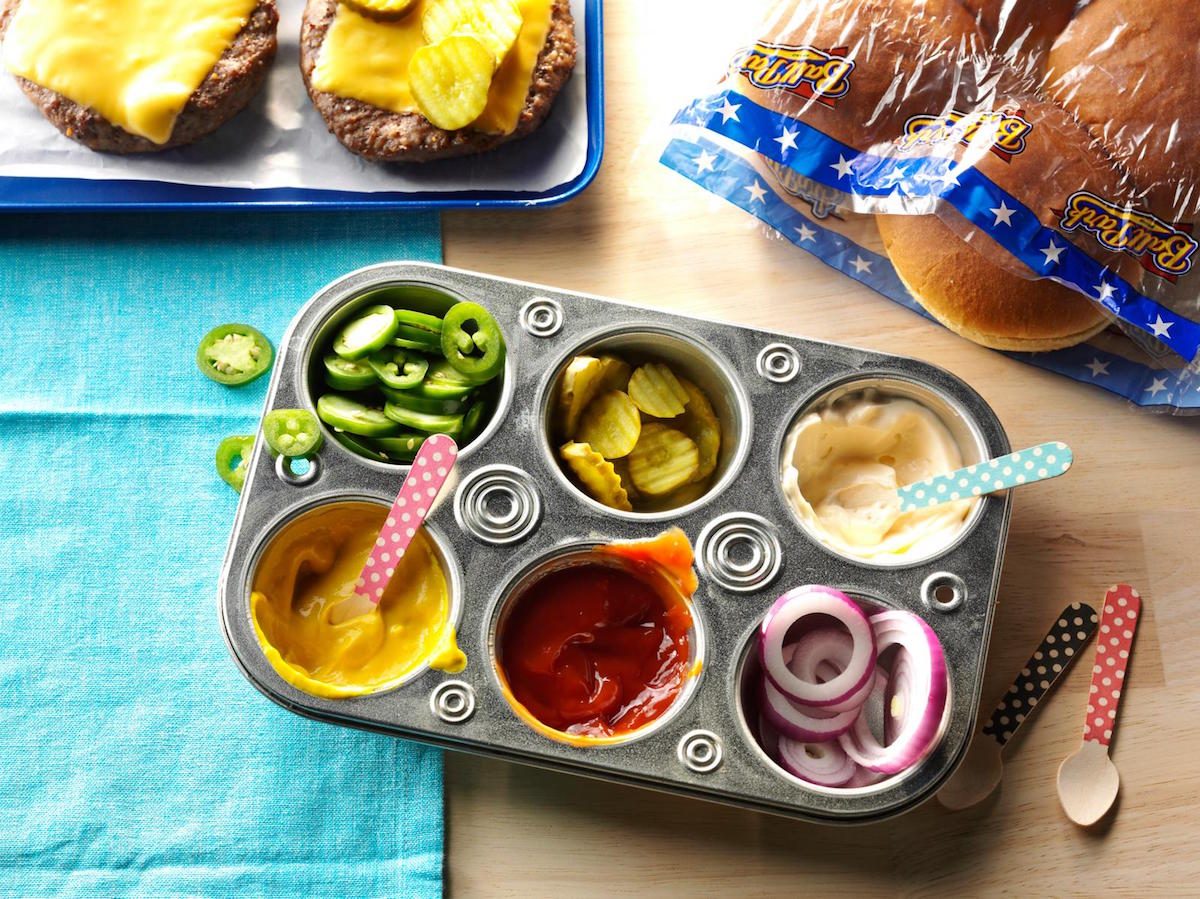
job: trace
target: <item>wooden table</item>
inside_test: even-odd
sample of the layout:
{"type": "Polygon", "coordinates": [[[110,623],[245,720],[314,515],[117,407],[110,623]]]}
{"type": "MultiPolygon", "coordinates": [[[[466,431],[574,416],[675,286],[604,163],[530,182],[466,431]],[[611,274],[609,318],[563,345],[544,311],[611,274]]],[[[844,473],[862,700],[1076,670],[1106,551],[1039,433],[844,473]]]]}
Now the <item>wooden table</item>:
{"type": "MultiPolygon", "coordinates": [[[[1090,833],[1066,821],[1054,791],[1058,763],[1079,744],[1091,649],[1011,747],[1002,789],[978,808],[952,815],[934,802],[891,822],[848,829],[824,827],[447,752],[448,888],[456,896],[892,894],[1078,894],[1200,891],[1197,798],[1200,786],[1200,696],[1200,654],[1192,611],[1200,608],[1200,429],[1195,421],[1139,412],[1113,396],[978,348],[876,295],[780,240],[767,239],[748,216],[657,165],[646,130],[670,111],[667,79],[657,78],[654,31],[666,13],[634,0],[607,3],[607,138],[604,164],[597,180],[579,199],[551,211],[445,215],[445,256],[451,265],[926,359],[966,379],[994,406],[1016,447],[1055,438],[1070,442],[1079,460],[1068,477],[1017,494],[984,691],[985,703],[996,700],[1065,602],[1097,602],[1112,582],[1125,579],[1140,588],[1146,602],[1113,754],[1124,781],[1116,814],[1090,833]]],[[[690,3],[691,18],[703,26],[714,5],[690,3]]],[[[709,26],[706,40],[732,44],[724,29],[709,26]]]]}

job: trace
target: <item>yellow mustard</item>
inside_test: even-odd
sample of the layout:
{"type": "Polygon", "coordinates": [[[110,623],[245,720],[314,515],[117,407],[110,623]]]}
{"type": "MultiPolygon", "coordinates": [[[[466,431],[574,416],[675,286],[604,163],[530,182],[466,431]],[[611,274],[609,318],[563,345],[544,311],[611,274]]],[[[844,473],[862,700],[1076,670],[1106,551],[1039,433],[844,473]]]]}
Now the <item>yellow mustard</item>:
{"type": "Polygon", "coordinates": [[[95,111],[124,130],[159,144],[167,143],[179,113],[245,24],[255,6],[255,0],[22,0],[4,38],[4,61],[9,71],[95,111]]]}
{"type": "Polygon", "coordinates": [[[454,673],[465,668],[466,658],[456,645],[454,627],[449,621],[449,592],[446,577],[427,532],[419,530],[398,566],[378,607],[342,620],[337,607],[354,599],[356,582],[386,516],[386,509],[374,503],[348,502],[328,506],[302,516],[274,539],[264,553],[254,577],[250,606],[256,633],[267,659],[284,680],[311,694],[335,699],[391,689],[424,664],[454,673]]]}
{"type": "MultiPolygon", "coordinates": [[[[363,101],[396,113],[420,112],[408,81],[408,65],[414,52],[425,43],[420,23],[427,0],[418,0],[413,9],[401,19],[393,21],[376,20],[362,15],[340,3],[323,43],[312,76],[312,84],[318,90],[363,101]]],[[[524,20],[516,43],[506,56],[493,78],[485,111],[469,126],[476,130],[494,134],[507,134],[515,130],[528,93],[537,59],[546,40],[550,25],[552,0],[516,0],[524,20]]]]}

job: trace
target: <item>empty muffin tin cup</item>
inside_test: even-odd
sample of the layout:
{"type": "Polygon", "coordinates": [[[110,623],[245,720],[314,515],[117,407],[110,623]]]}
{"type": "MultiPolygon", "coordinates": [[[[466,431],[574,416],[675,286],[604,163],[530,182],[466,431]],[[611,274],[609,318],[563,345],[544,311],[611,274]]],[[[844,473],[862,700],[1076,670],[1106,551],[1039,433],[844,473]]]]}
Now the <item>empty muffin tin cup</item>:
{"type": "MultiPolygon", "coordinates": [[[[947,692],[945,706],[936,737],[922,759],[904,771],[893,775],[876,775],[879,779],[875,783],[835,787],[822,786],[803,779],[786,770],[767,748],[760,727],[760,691],[763,674],[759,653],[759,626],[755,626],[744,642],[735,671],[735,691],[734,700],[737,723],[746,742],[759,762],[792,787],[838,797],[864,796],[889,790],[914,777],[937,752],[938,746],[945,738],[954,705],[952,672],[947,668],[947,692]]],[[[883,708],[868,699],[862,710],[876,738],[882,740],[882,726],[883,708]]],[[[894,608],[881,600],[845,589],[846,595],[858,602],[868,615],[894,608]]],[[[881,654],[879,664],[887,668],[898,649],[894,645],[881,654]]],[[[863,773],[861,768],[854,780],[860,779],[863,773]]]]}
{"type": "MultiPolygon", "coordinates": [[[[386,513],[389,505],[378,497],[352,494],[331,495],[290,508],[276,520],[253,549],[243,590],[245,611],[258,638],[259,648],[279,677],[298,690],[327,698],[376,695],[403,687],[425,672],[443,647],[440,641],[430,642],[413,664],[396,677],[370,684],[340,684],[315,678],[285,656],[285,652],[273,644],[253,613],[252,592],[267,587],[260,576],[269,577],[271,568],[286,570],[284,580],[294,588],[303,578],[318,576],[325,571],[324,562],[316,562],[319,552],[306,560],[304,554],[313,544],[304,540],[304,529],[318,524],[332,513],[353,512],[357,506],[386,513]]],[[[462,613],[463,593],[460,567],[449,543],[437,528],[427,523],[423,527],[432,555],[444,577],[447,600],[446,616],[438,625],[457,627],[462,613]]],[[[335,564],[339,545],[330,564],[335,564]]]]}
{"type": "MultiPolygon", "coordinates": [[[[367,306],[381,304],[442,317],[458,302],[477,301],[487,308],[487,297],[476,300],[444,286],[408,280],[376,282],[343,300],[314,326],[300,359],[300,395],[304,404],[315,413],[317,397],[335,391],[325,381],[324,356],[332,351],[331,345],[340,328],[367,306]]],[[[504,371],[497,378],[477,389],[480,397],[490,402],[492,408],[488,420],[473,438],[459,445],[459,459],[468,459],[474,450],[487,442],[500,427],[509,411],[512,400],[514,378],[513,361],[510,354],[506,359],[504,371]]],[[[355,451],[341,442],[338,434],[326,422],[320,421],[327,437],[325,452],[330,446],[369,467],[387,471],[406,471],[409,465],[377,460],[355,451]]]]}
{"type": "MultiPolygon", "coordinates": [[[[585,505],[606,515],[632,521],[657,521],[672,520],[701,507],[719,495],[734,481],[748,456],[753,423],[752,408],[745,390],[733,368],[715,349],[678,331],[657,325],[633,323],[622,327],[595,332],[564,353],[550,369],[542,388],[539,403],[544,452],[557,481],[585,505]],[[580,355],[617,357],[634,367],[649,362],[665,363],[676,374],[694,383],[708,398],[720,425],[721,443],[716,465],[703,494],[676,506],[650,504],[643,510],[625,511],[604,505],[584,491],[564,468],[557,450],[570,438],[559,431],[556,413],[556,404],[564,373],[571,360],[580,355]]],[[[671,420],[666,418],[662,423],[670,426],[671,420]]]]}
{"type": "MultiPolygon", "coordinates": [[[[908,513],[896,513],[899,519],[920,522],[925,515],[941,515],[947,518],[944,528],[917,526],[912,544],[885,534],[884,542],[871,546],[851,542],[823,525],[814,505],[820,505],[820,499],[806,489],[805,474],[793,465],[797,442],[796,428],[816,423],[814,417],[836,410],[839,414],[857,401],[909,400],[931,413],[944,428],[961,457],[961,463],[946,470],[975,464],[988,458],[985,438],[976,422],[952,398],[918,381],[892,376],[855,374],[822,388],[800,404],[779,437],[777,489],[794,522],[815,543],[833,555],[864,566],[890,568],[914,566],[946,554],[966,538],[981,518],[987,498],[962,499],[957,504],[967,511],[951,511],[950,505],[908,513]]],[[[890,448],[877,459],[880,466],[900,467],[890,448]]],[[[829,458],[837,449],[830,437],[821,444],[826,450],[820,459],[829,458]]],[[[872,462],[850,452],[842,453],[855,464],[872,462]]],[[[903,440],[897,440],[895,446],[904,447],[903,440]]]]}
{"type": "Polygon", "coordinates": [[[604,747],[622,745],[641,740],[663,729],[684,710],[698,687],[703,669],[706,645],[703,623],[691,598],[684,595],[675,581],[662,569],[650,563],[634,564],[620,556],[601,551],[596,543],[576,543],[561,547],[527,565],[508,582],[492,610],[488,639],[493,671],[500,692],[519,719],[534,731],[554,741],[582,748],[604,747]],[[515,609],[534,586],[548,576],[572,568],[589,568],[603,566],[626,572],[649,586],[662,597],[664,605],[678,603],[689,612],[690,625],[687,631],[688,656],[683,665],[681,683],[670,704],[653,719],[634,729],[613,734],[573,733],[558,729],[542,721],[514,695],[504,657],[505,633],[515,609]]]}

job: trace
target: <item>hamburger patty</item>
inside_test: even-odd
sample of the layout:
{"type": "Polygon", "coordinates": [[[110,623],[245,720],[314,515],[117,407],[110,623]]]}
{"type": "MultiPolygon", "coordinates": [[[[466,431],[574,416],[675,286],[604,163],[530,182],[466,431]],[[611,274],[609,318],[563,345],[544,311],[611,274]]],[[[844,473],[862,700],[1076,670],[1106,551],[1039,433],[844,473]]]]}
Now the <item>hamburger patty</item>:
{"type": "MultiPolygon", "coordinates": [[[[110,122],[94,110],[80,105],[56,92],[20,77],[15,78],[24,93],[62,133],[96,151],[122,154],[155,152],[191,143],[215,130],[244,108],[262,87],[277,49],[276,31],[278,16],[274,0],[259,0],[246,23],[190,98],[178,117],[168,143],[160,144],[130,133],[110,122]]],[[[21,0],[0,0],[0,40],[21,0]]]]}
{"type": "Polygon", "coordinates": [[[301,71],[310,97],[332,134],[351,152],[374,161],[415,162],[473,154],[489,150],[504,142],[525,136],[534,131],[546,117],[557,95],[574,70],[577,49],[573,21],[567,0],[556,0],[552,8],[550,28],[534,69],[531,85],[515,131],[506,135],[487,134],[467,128],[451,131],[438,128],[418,113],[396,113],[365,102],[313,89],[311,82],[319,51],[336,13],[337,0],[308,0],[302,19],[300,54],[301,71]]]}

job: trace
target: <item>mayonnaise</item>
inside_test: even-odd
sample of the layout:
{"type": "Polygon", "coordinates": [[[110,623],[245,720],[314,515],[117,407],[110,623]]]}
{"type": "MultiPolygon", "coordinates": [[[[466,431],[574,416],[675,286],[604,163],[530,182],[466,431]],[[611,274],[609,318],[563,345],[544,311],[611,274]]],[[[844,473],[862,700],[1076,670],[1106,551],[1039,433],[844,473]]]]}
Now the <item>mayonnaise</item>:
{"type": "Polygon", "coordinates": [[[784,450],[782,488],[800,520],[815,538],[835,551],[854,558],[884,563],[914,560],[932,555],[950,545],[960,534],[976,500],[964,500],[902,513],[896,488],[964,466],[960,448],[945,424],[929,409],[913,400],[864,391],[850,394],[799,419],[788,432],[784,450]]]}

